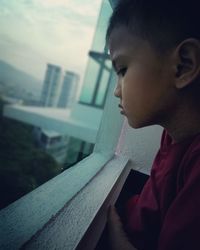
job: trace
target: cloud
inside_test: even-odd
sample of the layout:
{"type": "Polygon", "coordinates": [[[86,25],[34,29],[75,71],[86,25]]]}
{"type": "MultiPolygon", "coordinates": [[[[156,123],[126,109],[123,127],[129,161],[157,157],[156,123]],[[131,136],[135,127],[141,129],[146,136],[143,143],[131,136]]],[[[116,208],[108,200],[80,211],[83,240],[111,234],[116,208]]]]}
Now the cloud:
{"type": "Polygon", "coordinates": [[[69,11],[77,14],[81,16],[85,16],[86,15],[95,17],[97,12],[99,9],[101,1],[99,0],[85,0],[83,4],[83,0],[32,0],[32,4],[36,6],[36,5],[40,4],[40,6],[42,6],[48,9],[52,9],[61,8],[65,10],[71,10],[69,11]]]}

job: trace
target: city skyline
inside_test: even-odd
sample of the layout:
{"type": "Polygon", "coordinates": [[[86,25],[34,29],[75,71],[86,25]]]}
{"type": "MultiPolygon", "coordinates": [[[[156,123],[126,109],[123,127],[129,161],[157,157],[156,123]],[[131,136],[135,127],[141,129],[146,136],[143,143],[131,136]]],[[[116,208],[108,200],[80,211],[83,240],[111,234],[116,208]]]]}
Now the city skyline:
{"type": "Polygon", "coordinates": [[[49,62],[59,65],[63,68],[79,73],[82,81],[88,57],[88,52],[91,46],[100,7],[101,0],[87,0],[81,3],[81,0],[48,0],[44,1],[40,0],[23,0],[19,1],[15,0],[9,1],[1,0],[0,19],[1,24],[0,31],[0,58],[10,64],[30,74],[39,79],[43,82],[46,63],[49,62]]]}
{"type": "Polygon", "coordinates": [[[47,66],[43,83],[40,100],[40,105],[46,107],[47,107],[70,108],[75,102],[77,95],[77,90],[79,83],[79,76],[77,73],[70,71],[67,70],[63,71],[63,69],[59,66],[48,63],[47,66]]]}

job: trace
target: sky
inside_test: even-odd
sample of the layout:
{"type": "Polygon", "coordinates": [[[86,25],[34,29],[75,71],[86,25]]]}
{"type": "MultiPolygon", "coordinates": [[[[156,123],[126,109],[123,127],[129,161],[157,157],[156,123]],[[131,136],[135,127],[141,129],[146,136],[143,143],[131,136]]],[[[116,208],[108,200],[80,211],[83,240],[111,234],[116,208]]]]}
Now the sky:
{"type": "Polygon", "coordinates": [[[101,4],[101,0],[0,0],[0,60],[3,60],[43,81],[47,62],[61,66],[63,70],[70,70],[80,74],[82,80],[88,58],[88,52],[91,47],[97,20],[101,4]]]}

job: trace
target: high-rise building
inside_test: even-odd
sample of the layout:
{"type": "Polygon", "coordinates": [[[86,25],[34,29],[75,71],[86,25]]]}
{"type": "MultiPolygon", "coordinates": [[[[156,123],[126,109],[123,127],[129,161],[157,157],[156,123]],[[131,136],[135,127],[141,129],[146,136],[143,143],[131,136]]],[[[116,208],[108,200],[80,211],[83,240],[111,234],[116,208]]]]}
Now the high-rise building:
{"type": "Polygon", "coordinates": [[[62,72],[61,67],[51,64],[47,64],[47,67],[45,75],[44,81],[41,98],[41,105],[47,107],[55,107],[57,106],[59,90],[61,81],[61,76],[62,72]]]}
{"type": "Polygon", "coordinates": [[[79,80],[79,75],[75,73],[70,71],[66,71],[65,74],[61,90],[58,102],[58,107],[63,108],[71,107],[72,105],[75,101],[77,93],[78,82],[79,80]]]}

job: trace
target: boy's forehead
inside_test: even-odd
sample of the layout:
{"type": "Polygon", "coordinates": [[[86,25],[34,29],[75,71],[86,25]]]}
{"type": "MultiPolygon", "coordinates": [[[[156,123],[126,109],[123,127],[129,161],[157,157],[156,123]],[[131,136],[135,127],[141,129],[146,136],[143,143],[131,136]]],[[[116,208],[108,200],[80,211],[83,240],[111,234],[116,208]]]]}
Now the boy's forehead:
{"type": "Polygon", "coordinates": [[[134,53],[136,52],[140,45],[141,48],[142,43],[142,39],[137,36],[134,36],[132,32],[129,31],[127,27],[123,26],[119,26],[119,27],[114,28],[110,36],[108,45],[109,47],[110,55],[112,60],[119,55],[134,53]]]}
{"type": "Polygon", "coordinates": [[[129,39],[130,41],[130,35],[126,28],[122,27],[124,26],[119,26],[121,27],[114,28],[112,32],[111,33],[109,40],[109,47],[111,54],[112,52],[112,51],[117,49],[123,46],[126,46],[128,41],[129,39]]]}

